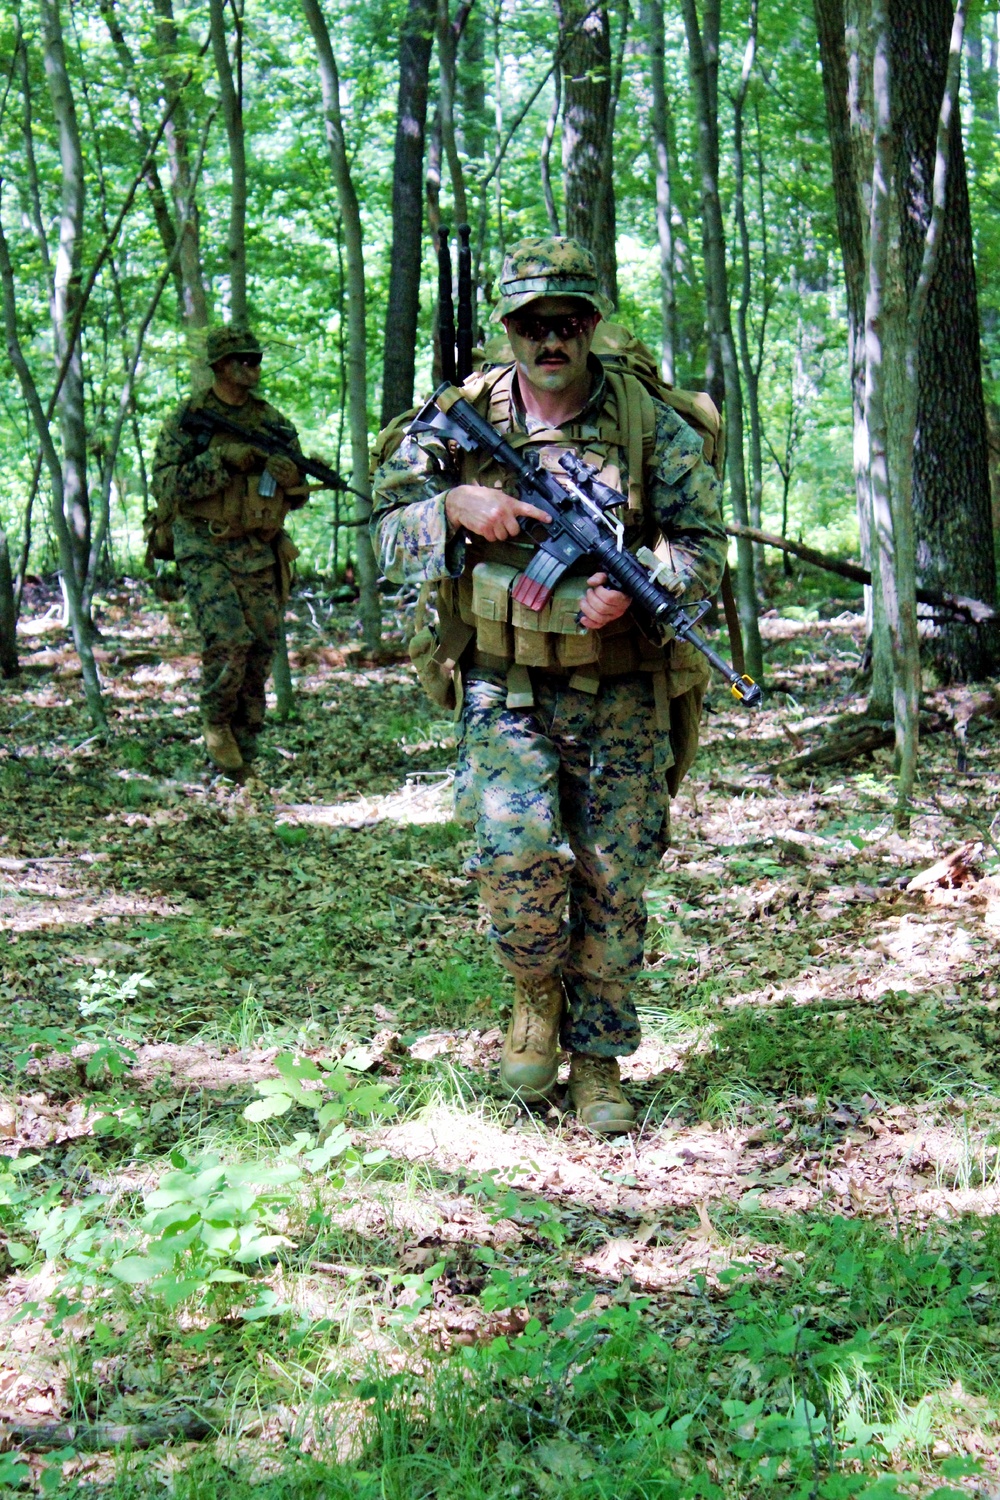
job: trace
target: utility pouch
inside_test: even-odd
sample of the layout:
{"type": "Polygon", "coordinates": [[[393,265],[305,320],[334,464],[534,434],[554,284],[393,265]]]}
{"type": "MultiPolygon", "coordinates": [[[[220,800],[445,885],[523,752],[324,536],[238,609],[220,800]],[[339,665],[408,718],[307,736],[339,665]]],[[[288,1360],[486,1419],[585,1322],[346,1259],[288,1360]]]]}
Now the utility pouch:
{"type": "Polygon", "coordinates": [[[477,649],[492,656],[508,659],[513,655],[513,636],[510,623],[511,605],[510,590],[518,574],[517,569],[497,562],[485,561],[477,564],[473,570],[472,611],[475,620],[477,649]]]}
{"type": "Polygon", "coordinates": [[[265,541],[271,541],[280,531],[289,508],[285,499],[285,491],[277,485],[271,495],[262,495],[259,488],[261,476],[251,473],[241,487],[239,525],[241,533],[258,535],[265,541]]]}

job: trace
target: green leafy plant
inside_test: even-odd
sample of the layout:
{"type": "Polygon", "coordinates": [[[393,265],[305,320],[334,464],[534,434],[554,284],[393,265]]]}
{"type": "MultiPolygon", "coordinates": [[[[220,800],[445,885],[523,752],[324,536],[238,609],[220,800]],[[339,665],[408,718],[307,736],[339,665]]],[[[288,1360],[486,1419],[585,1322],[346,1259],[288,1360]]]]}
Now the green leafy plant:
{"type": "MultiPolygon", "coordinates": [[[[274,1215],[289,1196],[273,1191],[297,1180],[301,1174],[290,1162],[269,1168],[259,1164],[227,1165],[211,1154],[189,1161],[180,1150],[171,1155],[173,1168],[144,1199],[145,1214],[139,1227],[150,1238],[143,1252],[125,1255],[111,1265],[111,1275],[126,1285],[148,1288],[171,1306],[206,1292],[217,1302],[223,1289],[242,1287],[251,1279],[239,1266],[253,1265],[293,1242],[275,1229],[274,1215]]],[[[269,1311],[279,1311],[277,1300],[269,1311]]]]}
{"type": "Polygon", "coordinates": [[[333,1160],[340,1158],[343,1166],[355,1170],[365,1164],[374,1164],[384,1159],[385,1152],[359,1154],[353,1149],[345,1122],[350,1114],[367,1119],[385,1113],[386,1084],[358,1081],[358,1071],[353,1069],[351,1053],[337,1063],[300,1057],[290,1053],[281,1053],[276,1060],[279,1077],[261,1080],[256,1085],[258,1097],[244,1109],[244,1118],[257,1123],[280,1117],[297,1107],[305,1107],[315,1115],[316,1131],[296,1132],[291,1143],[283,1149],[283,1155],[300,1159],[309,1172],[323,1171],[333,1160]]]}

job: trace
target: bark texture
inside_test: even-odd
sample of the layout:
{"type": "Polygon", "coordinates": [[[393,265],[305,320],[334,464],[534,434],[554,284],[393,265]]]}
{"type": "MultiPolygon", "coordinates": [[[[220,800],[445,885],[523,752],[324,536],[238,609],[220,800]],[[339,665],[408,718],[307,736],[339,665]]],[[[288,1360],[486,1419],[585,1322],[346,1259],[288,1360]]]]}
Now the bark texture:
{"type": "Polygon", "coordinates": [[[423,205],[423,164],[426,124],[429,68],[437,11],[435,0],[411,0],[400,36],[399,79],[393,174],[392,211],[393,226],[390,259],[390,278],[384,347],[381,423],[382,427],[412,405],[422,252],[423,205]]]}
{"type": "Polygon", "coordinates": [[[86,426],[83,373],[77,313],[81,290],[81,266],[85,179],[77,115],[66,66],[59,0],[39,0],[44,37],[44,63],[57,130],[61,167],[61,196],[59,220],[59,240],[54,263],[51,311],[57,369],[67,365],[56,408],[62,438],[62,502],[70,537],[72,565],[78,590],[84,587],[90,548],[90,507],[87,480],[86,426]]]}
{"type": "Polygon", "coordinates": [[[16,624],[17,616],[8,537],[0,524],[0,676],[11,678],[19,674],[16,634],[16,624]]]}
{"type": "MultiPolygon", "coordinates": [[[[326,21],[318,0],[302,0],[304,11],[316,46],[331,170],[341,216],[346,257],[347,296],[346,300],[347,340],[345,366],[351,453],[351,484],[363,497],[368,495],[368,441],[366,323],[366,285],[362,228],[358,200],[351,172],[340,107],[339,75],[326,21]]],[[[359,608],[365,645],[371,651],[377,650],[381,636],[381,605],[377,586],[378,569],[367,525],[357,528],[357,561],[360,596],[359,608]]],[[[356,499],[355,521],[367,521],[371,511],[370,499],[356,499]]]]}
{"type": "MultiPolygon", "coordinates": [[[[153,0],[153,9],[156,16],[155,36],[167,98],[176,102],[166,133],[171,190],[177,221],[184,216],[185,206],[191,199],[191,172],[188,119],[182,88],[183,76],[177,65],[178,38],[171,0],[153,0]]],[[[183,233],[179,261],[183,293],[183,318],[190,331],[203,329],[208,323],[208,306],[201,266],[199,214],[196,205],[187,218],[183,233]]]]}
{"type": "MultiPolygon", "coordinates": [[[[720,0],[704,0],[702,23],[699,19],[696,0],[681,0],[687,38],[698,136],[698,156],[702,193],[703,237],[710,336],[719,353],[724,378],[727,431],[727,464],[734,517],[745,528],[749,523],[745,462],[743,393],[730,309],[725,235],[719,185],[718,71],[719,63],[720,0]]],[[[757,614],[753,544],[742,535],[737,542],[738,567],[736,590],[748,672],[759,681],[763,675],[763,655],[757,614]]]]}
{"type": "Polygon", "coordinates": [[[611,165],[614,98],[610,20],[604,5],[591,7],[590,0],[559,0],[558,9],[561,37],[566,40],[562,56],[564,97],[562,139],[566,233],[584,243],[595,255],[602,292],[617,304],[617,268],[615,242],[615,195],[611,165]]]}
{"type": "MultiPolygon", "coordinates": [[[[940,255],[921,328],[917,421],[913,460],[913,507],[918,581],[922,584],[995,603],[996,583],[985,404],[982,380],[977,292],[969,199],[960,115],[956,111],[951,120],[947,185],[940,255]]],[[[939,111],[948,61],[953,15],[951,0],[889,0],[895,163],[901,202],[900,247],[907,295],[912,296],[918,283],[932,208],[939,111]]],[[[994,625],[981,628],[952,624],[933,627],[924,650],[943,679],[965,681],[989,676],[1000,662],[1000,637],[994,625]]]]}
{"type": "Polygon", "coordinates": [[[230,313],[233,324],[246,325],[248,321],[245,236],[247,193],[245,142],[243,123],[241,66],[240,59],[241,39],[237,20],[236,43],[237,66],[235,72],[230,59],[224,0],[209,0],[210,25],[213,55],[220,88],[220,99],[228,137],[230,173],[230,211],[227,236],[227,266],[230,284],[230,313]]]}
{"type": "Polygon", "coordinates": [[[653,153],[656,165],[655,187],[657,240],[659,249],[661,304],[661,372],[665,381],[673,385],[676,375],[677,307],[674,256],[673,212],[670,149],[670,118],[665,78],[664,14],[662,0],[647,0],[644,15],[650,64],[651,126],[653,153]]]}

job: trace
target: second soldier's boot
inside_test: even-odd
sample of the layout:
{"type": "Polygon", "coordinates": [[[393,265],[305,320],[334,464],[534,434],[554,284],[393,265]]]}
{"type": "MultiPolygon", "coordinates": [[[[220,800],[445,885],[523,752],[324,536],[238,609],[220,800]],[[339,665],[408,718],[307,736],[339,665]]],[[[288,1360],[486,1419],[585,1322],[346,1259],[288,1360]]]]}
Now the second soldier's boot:
{"type": "Polygon", "coordinates": [[[244,767],[244,761],[238,744],[229,725],[211,724],[205,721],[203,728],[205,743],[209,757],[220,769],[231,772],[241,771],[244,767]]]}
{"type": "Polygon", "coordinates": [[[546,1101],[556,1082],[559,1060],[559,1035],[565,1000],[562,982],[556,975],[543,978],[515,980],[514,1009],[501,1052],[500,1071],[501,1084],[507,1093],[529,1102],[546,1101]]]}
{"type": "Polygon", "coordinates": [[[635,1112],[624,1096],[621,1088],[619,1063],[616,1057],[607,1058],[581,1053],[572,1053],[569,1083],[569,1096],[580,1121],[599,1134],[614,1134],[628,1131],[635,1124],[635,1112]]]}

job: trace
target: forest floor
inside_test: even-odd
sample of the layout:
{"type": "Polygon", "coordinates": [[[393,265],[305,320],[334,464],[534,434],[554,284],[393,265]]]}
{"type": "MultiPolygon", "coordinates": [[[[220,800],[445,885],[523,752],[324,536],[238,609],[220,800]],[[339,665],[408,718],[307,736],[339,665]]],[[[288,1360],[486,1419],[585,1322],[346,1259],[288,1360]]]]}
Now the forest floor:
{"type": "Polygon", "coordinates": [[[125,583],[102,599],[100,662],[113,715],[110,739],[91,737],[79,677],[49,593],[36,588],[21,626],[23,676],[0,687],[0,1406],[0,1492],[125,1496],[568,1498],[1000,1496],[1000,997],[997,725],[971,726],[964,772],[949,733],[927,737],[911,828],[893,832],[890,751],[808,773],[773,769],[863,706],[850,687],[860,650],[859,618],[769,618],[767,707],[750,717],[713,690],[697,765],[673,808],[673,845],[649,885],[651,922],[640,996],[645,1041],[623,1070],[642,1122],[635,1135],[600,1141],[560,1110],[524,1115],[499,1096],[495,1071],[511,987],[489,956],[467,859],[470,834],[449,819],[455,729],[425,704],[402,652],[402,620],[391,620],[385,661],[363,661],[350,621],[316,586],[293,598],[290,630],[297,716],[268,730],[266,749],[245,787],[208,776],[197,736],[197,655],[183,607],[125,583]],[[912,890],[911,880],[957,850],[960,857],[912,890]]]}

